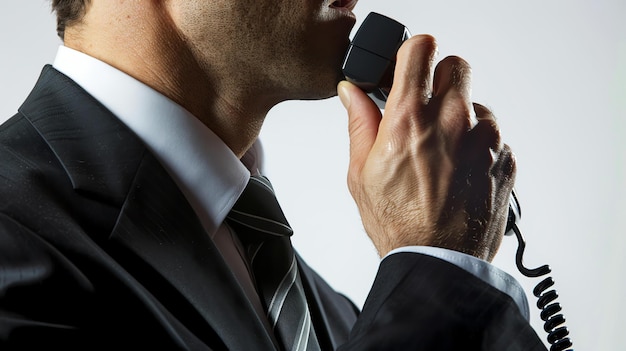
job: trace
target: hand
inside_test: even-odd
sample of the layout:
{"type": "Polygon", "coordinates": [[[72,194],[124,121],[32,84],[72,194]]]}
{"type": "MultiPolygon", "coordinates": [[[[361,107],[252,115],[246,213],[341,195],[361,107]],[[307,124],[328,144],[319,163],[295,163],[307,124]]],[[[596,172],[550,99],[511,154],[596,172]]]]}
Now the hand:
{"type": "Polygon", "coordinates": [[[358,206],[366,232],[373,242],[381,257],[397,247],[417,245],[436,246],[455,250],[491,261],[500,245],[508,214],[508,199],[514,183],[515,160],[508,146],[502,144],[498,127],[491,112],[486,107],[470,102],[471,67],[460,57],[448,57],[439,63],[431,76],[436,49],[435,38],[422,34],[404,42],[398,53],[393,85],[383,117],[374,103],[356,86],[344,81],[338,85],[339,95],[349,114],[350,160],[348,175],[349,189],[358,206]]]}

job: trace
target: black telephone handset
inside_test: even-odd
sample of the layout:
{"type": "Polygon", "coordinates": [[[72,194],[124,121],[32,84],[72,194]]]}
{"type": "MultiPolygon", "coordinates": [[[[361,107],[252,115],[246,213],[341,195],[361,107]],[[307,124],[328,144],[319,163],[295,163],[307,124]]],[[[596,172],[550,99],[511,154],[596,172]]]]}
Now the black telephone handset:
{"type": "MultiPolygon", "coordinates": [[[[372,12],[365,19],[357,31],[346,54],[342,68],[344,74],[347,80],[356,85],[366,92],[379,108],[384,109],[393,81],[393,76],[397,51],[405,40],[409,38],[410,34],[407,28],[399,22],[380,14],[372,12]]],[[[561,306],[554,301],[559,297],[555,290],[545,291],[554,285],[552,277],[547,277],[536,286],[532,293],[538,298],[537,307],[542,310],[540,316],[544,322],[544,329],[548,334],[547,340],[552,345],[550,350],[562,351],[571,347],[573,342],[568,338],[569,330],[564,326],[565,318],[560,314],[561,306]]],[[[516,255],[516,264],[521,273],[528,277],[539,277],[549,274],[552,270],[546,265],[533,269],[525,268],[522,262],[525,245],[525,241],[517,225],[521,217],[521,209],[515,191],[510,194],[509,211],[505,235],[515,235],[518,241],[518,247],[516,255]]]]}
{"type": "Polygon", "coordinates": [[[391,89],[393,78],[393,73],[395,66],[396,54],[402,43],[410,37],[407,27],[392,19],[376,13],[370,13],[359,28],[352,41],[345,58],[342,69],[347,80],[363,89],[380,108],[384,109],[387,98],[391,89]]]}

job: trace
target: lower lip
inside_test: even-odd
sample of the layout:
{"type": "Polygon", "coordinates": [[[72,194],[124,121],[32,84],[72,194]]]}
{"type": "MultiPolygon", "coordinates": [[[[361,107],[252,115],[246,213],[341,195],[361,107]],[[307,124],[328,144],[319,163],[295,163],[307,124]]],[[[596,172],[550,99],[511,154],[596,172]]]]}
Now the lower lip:
{"type": "Polygon", "coordinates": [[[335,7],[331,6],[329,7],[335,11],[340,12],[342,15],[356,20],[356,17],[352,10],[349,9],[345,7],[335,7]]]}

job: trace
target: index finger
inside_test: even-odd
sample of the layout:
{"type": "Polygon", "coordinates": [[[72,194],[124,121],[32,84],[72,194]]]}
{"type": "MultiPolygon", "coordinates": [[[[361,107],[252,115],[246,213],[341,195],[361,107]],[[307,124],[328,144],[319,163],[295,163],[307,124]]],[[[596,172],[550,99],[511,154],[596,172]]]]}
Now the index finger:
{"type": "Polygon", "coordinates": [[[429,35],[417,35],[405,41],[398,51],[394,76],[394,81],[387,104],[387,109],[393,109],[402,108],[410,111],[417,112],[428,103],[432,93],[432,67],[437,50],[437,46],[435,38],[429,35]]]}

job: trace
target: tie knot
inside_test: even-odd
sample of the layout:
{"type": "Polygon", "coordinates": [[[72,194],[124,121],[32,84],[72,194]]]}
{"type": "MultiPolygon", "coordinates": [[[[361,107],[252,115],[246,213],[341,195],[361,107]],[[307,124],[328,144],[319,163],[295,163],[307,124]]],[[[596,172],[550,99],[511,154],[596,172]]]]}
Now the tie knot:
{"type": "Polygon", "coordinates": [[[238,226],[243,226],[250,230],[257,232],[262,238],[291,236],[293,233],[276,198],[274,191],[268,179],[262,176],[251,176],[248,184],[228,215],[227,218],[231,224],[238,226]]]}

